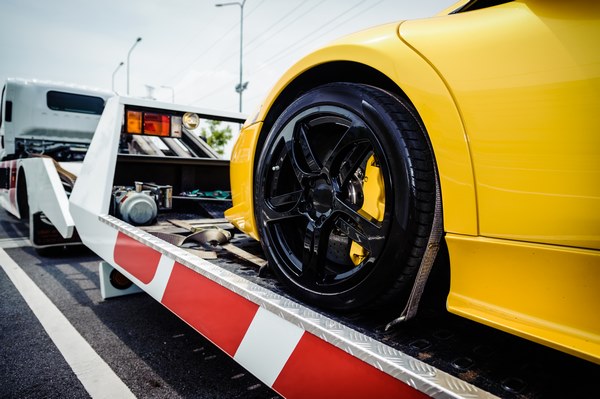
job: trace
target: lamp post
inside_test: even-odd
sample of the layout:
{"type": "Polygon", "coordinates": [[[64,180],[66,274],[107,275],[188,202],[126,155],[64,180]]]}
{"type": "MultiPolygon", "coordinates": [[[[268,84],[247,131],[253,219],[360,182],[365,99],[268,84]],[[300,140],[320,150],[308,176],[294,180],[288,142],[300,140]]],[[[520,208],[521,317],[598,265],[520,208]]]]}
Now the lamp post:
{"type": "Polygon", "coordinates": [[[175,93],[174,88],[170,86],[162,85],[161,88],[167,89],[171,91],[171,95],[172,103],[174,103],[175,93]]]}
{"type": "Polygon", "coordinates": [[[130,49],[127,56],[127,95],[131,94],[130,93],[130,78],[129,80],[130,74],[130,56],[133,50],[136,46],[142,39],[141,37],[138,37],[130,49]]]}
{"type": "Polygon", "coordinates": [[[235,86],[235,90],[239,93],[239,111],[242,112],[242,95],[243,91],[247,88],[248,82],[243,83],[243,19],[244,15],[243,11],[246,0],[241,1],[243,2],[237,2],[219,3],[214,5],[217,7],[221,7],[225,6],[236,5],[240,6],[240,53],[239,80],[239,84],[235,86]]]}
{"type": "Polygon", "coordinates": [[[117,72],[124,64],[125,63],[121,61],[116,68],[112,74],[112,90],[115,94],[119,94],[115,91],[115,76],[117,72]]]}

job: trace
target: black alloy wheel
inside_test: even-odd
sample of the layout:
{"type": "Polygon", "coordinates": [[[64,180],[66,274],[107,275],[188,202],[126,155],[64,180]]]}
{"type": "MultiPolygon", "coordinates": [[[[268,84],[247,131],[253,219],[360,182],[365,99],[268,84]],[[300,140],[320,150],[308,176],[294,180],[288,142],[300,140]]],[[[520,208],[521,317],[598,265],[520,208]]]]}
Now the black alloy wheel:
{"type": "Polygon", "coordinates": [[[370,86],[346,83],[334,83],[318,87],[302,95],[281,114],[269,132],[258,158],[254,189],[255,211],[260,238],[270,266],[274,273],[300,297],[319,306],[336,309],[354,309],[360,307],[383,308],[394,300],[396,309],[402,305],[413,283],[431,231],[435,199],[434,162],[424,129],[411,106],[404,99],[370,86]]]}

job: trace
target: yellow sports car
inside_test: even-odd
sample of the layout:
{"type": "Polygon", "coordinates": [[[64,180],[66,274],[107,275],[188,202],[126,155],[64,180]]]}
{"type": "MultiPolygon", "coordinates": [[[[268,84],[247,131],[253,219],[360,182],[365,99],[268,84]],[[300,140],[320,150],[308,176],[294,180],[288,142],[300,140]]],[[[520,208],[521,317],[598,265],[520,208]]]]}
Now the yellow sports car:
{"type": "Polygon", "coordinates": [[[396,309],[401,321],[413,316],[439,245],[448,246],[451,283],[447,307],[452,312],[596,362],[600,360],[600,1],[484,0],[463,1],[432,18],[386,25],[345,37],[303,58],[278,81],[258,112],[245,123],[231,158],[232,207],[225,215],[239,228],[261,242],[272,270],[299,297],[318,306],[335,309],[396,309]]]}

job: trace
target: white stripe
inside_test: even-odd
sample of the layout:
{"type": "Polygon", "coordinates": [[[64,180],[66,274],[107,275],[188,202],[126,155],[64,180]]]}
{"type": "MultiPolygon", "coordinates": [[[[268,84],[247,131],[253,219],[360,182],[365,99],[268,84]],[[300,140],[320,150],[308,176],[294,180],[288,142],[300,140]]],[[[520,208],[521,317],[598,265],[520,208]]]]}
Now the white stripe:
{"type": "Polygon", "coordinates": [[[160,302],[163,296],[172,271],[174,266],[175,261],[162,253],[154,278],[148,285],[141,284],[140,286],[145,287],[144,290],[155,299],[160,302]]]}
{"type": "Polygon", "coordinates": [[[20,238],[10,238],[0,239],[0,248],[16,248],[20,247],[31,246],[31,244],[28,237],[22,237],[20,238]]]}
{"type": "Polygon", "coordinates": [[[0,265],[23,297],[76,375],[92,398],[136,398],[129,389],[91,347],[50,300],[5,251],[0,248],[0,265]]]}
{"type": "Polygon", "coordinates": [[[257,312],[236,353],[234,359],[248,370],[252,370],[253,374],[271,388],[304,333],[303,329],[291,323],[260,307],[257,312]]]}

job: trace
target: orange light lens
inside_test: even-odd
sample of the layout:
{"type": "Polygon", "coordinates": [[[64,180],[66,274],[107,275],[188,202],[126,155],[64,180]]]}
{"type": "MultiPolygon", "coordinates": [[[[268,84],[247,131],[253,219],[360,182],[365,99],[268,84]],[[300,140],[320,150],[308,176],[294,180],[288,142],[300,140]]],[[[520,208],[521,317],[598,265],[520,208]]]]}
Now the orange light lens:
{"type": "Polygon", "coordinates": [[[134,134],[142,134],[142,113],[138,111],[133,111],[127,110],[127,132],[134,134]]]}
{"type": "Polygon", "coordinates": [[[144,113],[144,126],[143,133],[145,134],[166,137],[170,137],[170,117],[166,115],[151,113],[144,113]]]}

